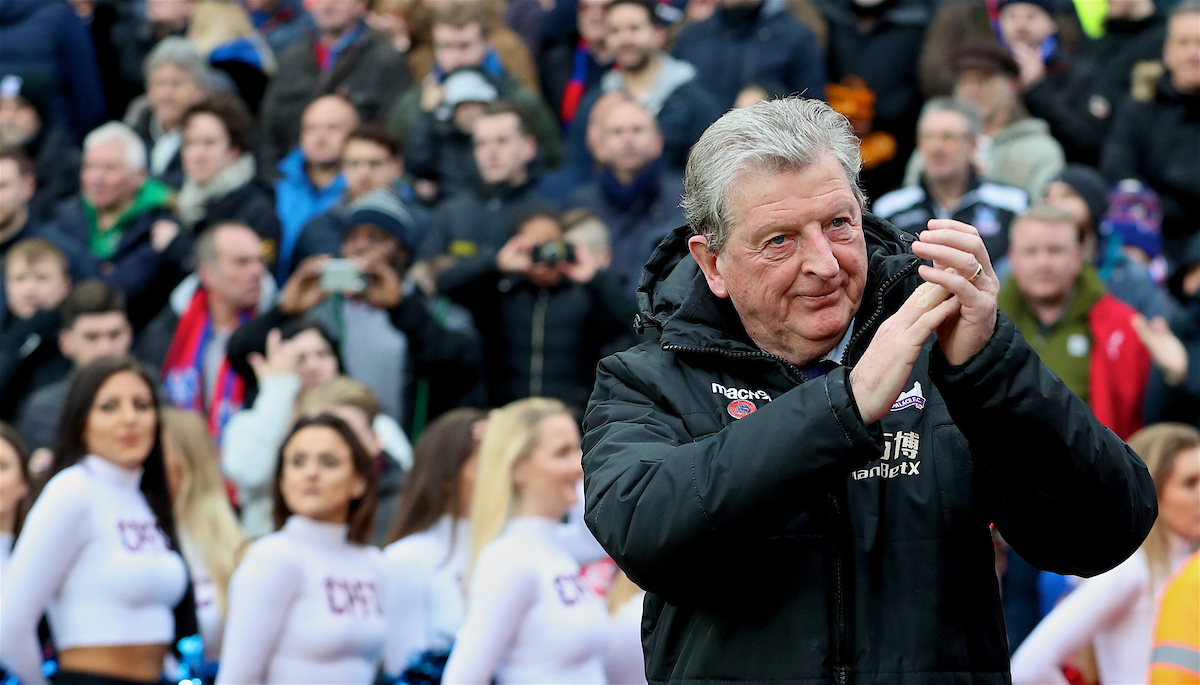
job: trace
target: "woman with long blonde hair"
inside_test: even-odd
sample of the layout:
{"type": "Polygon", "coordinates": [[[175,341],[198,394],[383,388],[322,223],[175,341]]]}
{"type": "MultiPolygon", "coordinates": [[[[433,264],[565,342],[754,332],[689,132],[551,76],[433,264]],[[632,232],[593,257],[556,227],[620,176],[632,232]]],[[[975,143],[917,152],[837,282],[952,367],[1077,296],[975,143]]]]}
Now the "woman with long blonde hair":
{"type": "Polygon", "coordinates": [[[1052,610],[1020,646],[1012,660],[1013,683],[1068,683],[1060,669],[1071,656],[1092,645],[1100,683],[1126,683],[1143,682],[1151,662],[1151,639],[1158,592],[1178,565],[1200,545],[1200,430],[1182,423],[1161,423],[1143,429],[1130,437],[1128,444],[1144,461],[1157,488],[1159,516],[1143,544],[1129,559],[1113,569],[1083,583],[1052,610]]]}
{"type": "Polygon", "coordinates": [[[227,606],[228,586],[246,538],[229,503],[217,462],[217,453],[203,418],[193,412],[169,408],[163,410],[163,441],[167,480],[172,497],[172,504],[183,554],[192,573],[198,623],[207,661],[215,662],[220,653],[222,633],[227,606]]]}
{"type": "Polygon", "coordinates": [[[608,611],[580,574],[580,566],[563,543],[561,522],[578,500],[578,484],[583,477],[579,428],[563,404],[552,399],[530,398],[508,404],[491,415],[479,451],[479,466],[470,510],[471,546],[467,613],[444,673],[443,683],[605,683],[604,657],[610,633],[608,611]]]}

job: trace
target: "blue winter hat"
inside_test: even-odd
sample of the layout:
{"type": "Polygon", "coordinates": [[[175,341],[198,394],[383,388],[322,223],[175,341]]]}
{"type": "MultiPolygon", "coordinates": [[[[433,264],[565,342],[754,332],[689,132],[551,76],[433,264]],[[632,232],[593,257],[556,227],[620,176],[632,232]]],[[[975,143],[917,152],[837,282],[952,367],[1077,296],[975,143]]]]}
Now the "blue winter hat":
{"type": "Polygon", "coordinates": [[[1131,179],[1126,179],[1117,184],[1108,194],[1108,209],[1101,223],[1101,234],[1116,237],[1125,245],[1140,248],[1152,259],[1161,255],[1162,251],[1161,225],[1163,216],[1159,198],[1153,190],[1141,182],[1131,179]]]}

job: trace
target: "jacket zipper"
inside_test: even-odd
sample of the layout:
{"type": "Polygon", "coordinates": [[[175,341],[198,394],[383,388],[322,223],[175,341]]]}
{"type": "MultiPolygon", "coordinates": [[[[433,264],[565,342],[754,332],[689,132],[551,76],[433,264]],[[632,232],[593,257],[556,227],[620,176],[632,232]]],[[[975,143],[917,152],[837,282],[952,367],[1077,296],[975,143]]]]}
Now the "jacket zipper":
{"type": "Polygon", "coordinates": [[[883,312],[885,295],[899,280],[905,277],[920,265],[920,260],[915,260],[908,263],[879,287],[875,309],[865,323],[861,326],[857,326],[847,346],[847,350],[853,349],[864,332],[870,328],[883,312]]]}
{"type": "Polygon", "coordinates": [[[543,378],[545,355],[545,331],[546,315],[549,302],[549,292],[544,288],[539,290],[533,313],[532,342],[530,369],[530,397],[537,397],[543,394],[543,378]]]}
{"type": "Polygon", "coordinates": [[[831,492],[829,496],[834,515],[834,534],[831,538],[834,546],[835,576],[835,612],[837,617],[838,637],[838,650],[835,668],[839,685],[846,685],[848,678],[848,669],[846,665],[848,661],[847,626],[848,621],[846,613],[844,583],[843,578],[844,572],[841,547],[837,542],[837,533],[841,526],[841,509],[836,494],[831,492]]]}

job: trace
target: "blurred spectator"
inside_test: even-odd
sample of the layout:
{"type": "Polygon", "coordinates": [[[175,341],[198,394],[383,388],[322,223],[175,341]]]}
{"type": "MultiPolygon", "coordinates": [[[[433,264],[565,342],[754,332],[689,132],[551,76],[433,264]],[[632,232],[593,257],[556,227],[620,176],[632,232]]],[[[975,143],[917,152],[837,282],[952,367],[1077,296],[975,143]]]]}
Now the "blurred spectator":
{"type": "MultiPolygon", "coordinates": [[[[538,68],[530,48],[502,17],[502,5],[488,0],[413,0],[411,38],[413,42],[407,58],[415,81],[422,82],[433,72],[440,81],[448,72],[436,56],[437,49],[431,26],[439,21],[439,15],[447,13],[454,15],[460,11],[450,8],[455,5],[473,6],[480,12],[487,44],[485,48],[486,54],[481,64],[493,77],[499,77],[502,73],[510,75],[521,89],[533,93],[541,92],[538,68]]],[[[503,3],[511,7],[513,3],[503,3]]]]}
{"type": "Polygon", "coordinates": [[[28,491],[31,483],[29,468],[29,454],[16,431],[6,423],[0,423],[0,574],[4,571],[13,545],[14,533],[21,503],[28,491]]]}
{"type": "Polygon", "coordinates": [[[255,28],[265,39],[275,55],[280,55],[293,44],[303,39],[305,35],[314,25],[311,17],[305,9],[303,0],[246,0],[245,4],[250,13],[251,20],[255,28]]]}
{"type": "MultiPolygon", "coordinates": [[[[918,79],[917,63],[926,30],[932,18],[932,4],[923,0],[820,0],[817,4],[828,24],[829,31],[826,58],[829,82],[848,85],[856,76],[875,97],[870,131],[887,133],[895,138],[895,147],[890,156],[886,154],[865,155],[862,182],[869,195],[896,188],[903,178],[904,165],[917,143],[914,134],[923,99],[918,79]]],[[[822,97],[822,90],[810,93],[809,97],[822,97]]]]}
{"type": "Polygon", "coordinates": [[[1149,97],[1128,100],[1120,107],[1101,160],[1101,171],[1112,183],[1129,177],[1141,180],[1157,192],[1162,200],[1164,248],[1168,261],[1178,260],[1188,239],[1200,226],[1200,158],[1196,141],[1200,139],[1200,1],[1188,0],[1176,6],[1171,15],[1163,51],[1163,65],[1166,71],[1157,81],[1149,97]]]}
{"type": "Polygon", "coordinates": [[[1166,13],[1158,9],[1154,0],[1108,0],[1104,27],[1104,35],[1086,45],[1082,53],[1095,64],[1098,74],[1097,82],[1104,102],[1097,101],[1097,107],[1107,107],[1112,113],[1130,92],[1133,70],[1139,62],[1160,60],[1167,29],[1166,13]]]}
{"type": "MultiPolygon", "coordinates": [[[[473,120],[478,114],[479,104],[504,98],[524,111],[528,128],[537,141],[543,164],[549,167],[559,166],[562,156],[562,145],[555,118],[539,95],[523,88],[500,65],[489,59],[489,14],[481,4],[456,2],[439,9],[434,15],[431,28],[435,67],[423,81],[409,89],[392,108],[388,116],[389,127],[405,142],[405,157],[411,172],[419,178],[438,182],[440,196],[447,197],[470,186],[478,174],[469,163],[444,180],[437,174],[449,170],[440,155],[450,156],[467,145],[473,120]],[[481,78],[465,77],[452,84],[448,78],[461,70],[468,70],[481,78]]],[[[423,194],[424,199],[431,200],[433,195],[423,194]]]]}
{"type": "Polygon", "coordinates": [[[113,31],[120,21],[121,10],[115,2],[94,0],[69,0],[79,20],[83,23],[91,38],[106,108],[106,120],[120,119],[124,114],[131,100],[141,92],[141,85],[127,82],[121,73],[121,56],[113,41],[113,31]]]}
{"type": "Polygon", "coordinates": [[[199,235],[208,227],[219,223],[236,222],[248,224],[263,239],[263,253],[268,267],[274,264],[280,238],[280,227],[275,212],[274,192],[255,175],[257,170],[250,142],[254,121],[239,98],[230,94],[216,93],[186,110],[182,118],[183,141],[181,153],[185,180],[177,197],[177,214],[182,227],[193,235],[199,235]]]}
{"type": "Polygon", "coordinates": [[[1131,258],[1123,248],[1119,236],[1101,235],[1101,222],[1108,212],[1107,183],[1094,168],[1069,163],[1046,187],[1044,202],[1067,212],[1082,232],[1084,260],[1096,266],[1099,275],[1109,292],[1147,317],[1168,316],[1174,308],[1169,296],[1157,282],[1145,264],[1131,258]]]}
{"type": "Polygon", "coordinates": [[[563,205],[567,208],[582,208],[593,212],[609,230],[614,258],[612,268],[625,282],[626,290],[632,294],[645,263],[656,245],[668,232],[685,222],[679,203],[684,191],[680,177],[666,170],[662,161],[663,137],[653,116],[637,102],[625,101],[613,106],[603,123],[603,135],[600,143],[607,163],[598,173],[595,180],[576,189],[563,205]]]}
{"type": "Polygon", "coordinates": [[[340,174],[341,154],[346,138],[359,123],[358,114],[349,101],[337,95],[326,95],[315,100],[303,110],[299,144],[277,165],[280,176],[275,183],[276,210],[281,228],[277,275],[279,283],[287,282],[294,248],[305,225],[313,218],[327,211],[341,199],[346,187],[345,178],[340,174]]]}
{"type": "Polygon", "coordinates": [[[576,31],[564,40],[548,46],[542,53],[539,65],[543,94],[546,100],[557,113],[564,127],[569,127],[576,118],[584,94],[599,85],[601,76],[609,69],[612,61],[611,52],[605,47],[605,29],[604,20],[606,9],[612,0],[579,0],[576,11],[576,31]]]}
{"type": "Polygon", "coordinates": [[[982,238],[994,265],[1007,254],[1009,228],[1014,217],[1024,213],[1028,206],[1028,197],[1022,189],[981,180],[973,167],[972,160],[975,154],[980,122],[974,106],[967,101],[936,97],[924,105],[918,124],[917,151],[922,161],[922,170],[919,185],[898,189],[881,197],[872,204],[872,212],[903,229],[920,234],[930,219],[954,219],[975,226],[982,238]]]}
{"type": "Polygon", "coordinates": [[[191,586],[195,599],[198,629],[203,642],[205,665],[215,666],[220,653],[227,607],[229,581],[238,563],[247,539],[230,504],[219,468],[217,451],[202,417],[194,412],[168,408],[162,410],[163,457],[181,549],[191,577],[191,586]]]}
{"type": "Polygon", "coordinates": [[[81,194],[60,204],[55,219],[57,231],[86,250],[95,266],[93,270],[109,285],[125,293],[134,327],[139,328],[161,307],[165,293],[155,291],[155,287],[176,280],[183,268],[171,246],[180,238],[177,224],[170,220],[174,193],[163,183],[146,177],[146,153],[141,140],[133,130],[123,124],[110,122],[90,133],[84,142],[84,158],[81,176],[81,194]]]}
{"type": "Polygon", "coordinates": [[[392,46],[408,60],[411,71],[412,65],[409,52],[413,45],[412,24],[413,15],[417,4],[416,0],[377,0],[371,7],[366,19],[368,26],[390,38],[392,46]]]}
{"type": "Polygon", "coordinates": [[[487,107],[475,123],[473,134],[474,158],[482,177],[482,184],[447,200],[433,214],[429,231],[422,242],[416,257],[423,263],[414,268],[414,278],[430,293],[434,292],[433,279],[458,259],[479,256],[484,259],[493,259],[497,251],[509,240],[516,228],[517,219],[526,212],[549,204],[538,192],[531,164],[537,154],[537,145],[527,126],[524,114],[511,104],[499,102],[487,107]]]}
{"type": "MultiPolygon", "coordinates": [[[[989,0],[947,0],[936,4],[936,14],[926,33],[925,42],[919,58],[919,78],[926,97],[953,94],[956,76],[955,56],[966,44],[975,43],[998,45],[997,31],[997,5],[989,4],[989,0]]],[[[1058,49],[1069,55],[1076,55],[1087,40],[1072,0],[1061,0],[1054,5],[1054,17],[1058,39],[1058,49]]],[[[1119,3],[1126,0],[1114,0],[1119,3]]]]}
{"type": "Polygon", "coordinates": [[[135,5],[127,10],[124,17],[113,26],[112,41],[120,56],[120,69],[122,78],[140,91],[142,85],[148,86],[148,72],[145,68],[148,57],[160,42],[171,37],[183,38],[197,0],[146,0],[141,6],[135,5]],[[144,13],[139,12],[144,6],[144,13]]]}
{"type": "Polygon", "coordinates": [[[183,183],[183,172],[180,151],[182,144],[182,117],[189,107],[202,101],[211,90],[211,72],[204,58],[190,42],[183,38],[171,37],[158,44],[147,58],[145,71],[147,91],[145,101],[132,104],[126,120],[140,135],[147,149],[149,175],[177,190],[183,183]]]}
{"type": "Polygon", "coordinates": [[[601,93],[621,90],[644,107],[658,120],[659,131],[663,134],[663,163],[670,168],[682,170],[691,147],[705,130],[721,113],[721,109],[693,66],[663,51],[667,33],[658,23],[653,3],[648,0],[613,0],[605,11],[605,46],[612,56],[615,67],[601,77],[599,86],[586,95],[579,107],[578,119],[571,132],[572,160],[587,157],[584,149],[587,114],[601,93]]]}
{"type": "Polygon", "coordinates": [[[403,282],[416,243],[402,221],[402,206],[394,194],[381,188],[353,202],[347,231],[342,234],[339,255],[352,263],[334,262],[336,268],[351,266],[361,281],[357,287],[321,283],[332,258],[318,254],[300,263],[280,294],[279,305],[239,331],[233,343],[238,355],[264,350],[269,330],[303,317],[320,323],[337,335],[345,374],[371,387],[386,412],[409,429],[456,406],[479,380],[480,351],[476,340],[447,326],[440,314],[436,317],[421,290],[403,282]]]}
{"type": "Polygon", "coordinates": [[[586,155],[572,154],[568,149],[568,157],[563,167],[543,176],[539,185],[540,190],[545,197],[558,201],[567,197],[578,187],[593,180],[595,173],[606,164],[606,160],[602,144],[603,134],[603,123],[612,107],[618,103],[629,101],[629,96],[620,91],[609,91],[601,94],[597,97],[584,118],[577,119],[576,127],[586,121],[586,128],[584,132],[586,155]]]}
{"type": "MultiPolygon", "coordinates": [[[[1031,197],[1041,197],[1046,183],[1065,165],[1062,148],[1051,135],[1045,121],[1030,117],[1021,103],[1019,83],[1020,67],[999,45],[981,41],[965,45],[956,59],[955,95],[973,103],[980,114],[983,136],[975,163],[977,171],[988,180],[1021,188],[1031,197]]],[[[920,168],[920,158],[916,156],[910,159],[905,178],[905,184],[915,184],[920,168]]]]}
{"type": "Polygon", "coordinates": [[[1165,587],[1159,601],[1153,647],[1151,669],[1148,682],[1152,685],[1200,685],[1200,553],[1195,553],[1184,562],[1171,580],[1165,587]]]}
{"type": "Polygon", "coordinates": [[[16,425],[24,441],[31,451],[43,448],[53,449],[58,432],[58,420],[75,372],[97,358],[112,355],[126,355],[132,344],[132,329],[126,314],[124,299],[120,293],[109,288],[100,281],[92,280],[78,284],[63,301],[60,309],[61,329],[55,339],[62,357],[69,361],[71,370],[69,375],[30,394],[19,413],[16,425]]]}
{"type": "Polygon", "coordinates": [[[1092,266],[1084,263],[1080,231],[1066,212],[1040,205],[1012,223],[1008,255],[1011,272],[999,295],[999,306],[1012,320],[1042,360],[1076,395],[1088,402],[1097,418],[1124,440],[1141,427],[1146,385],[1151,366],[1151,354],[1137,340],[1132,321],[1137,311],[1108,294],[1092,266]]]}
{"type": "Polygon", "coordinates": [[[235,85],[237,90],[252,112],[257,112],[270,77],[276,73],[278,67],[271,49],[254,28],[246,12],[236,4],[222,0],[203,0],[196,6],[187,31],[187,39],[198,48],[212,66],[228,75],[235,85]]]}
{"type": "Polygon", "coordinates": [[[346,182],[346,190],[341,200],[326,213],[314,218],[304,227],[293,251],[292,267],[315,254],[335,254],[339,252],[342,234],[349,229],[350,205],[353,201],[377,189],[386,189],[394,193],[400,202],[400,216],[407,232],[424,236],[429,220],[428,213],[419,202],[413,190],[401,178],[405,163],[400,153],[400,143],[384,125],[376,123],[359,125],[347,138],[342,151],[342,175],[346,182]]]}
{"type": "Polygon", "coordinates": [[[276,164],[300,139],[302,114],[309,103],[320,96],[336,93],[351,103],[364,121],[383,117],[391,103],[404,91],[410,81],[407,65],[385,37],[368,28],[364,21],[366,0],[311,0],[309,8],[316,27],[305,38],[278,55],[280,69],[269,85],[260,108],[261,133],[258,163],[265,173],[274,175],[276,164]]]}
{"type": "Polygon", "coordinates": [[[78,192],[81,155],[69,129],[52,123],[48,115],[48,94],[44,78],[38,73],[26,75],[9,74],[0,78],[0,147],[19,147],[33,164],[33,171],[37,178],[34,194],[29,201],[29,211],[36,220],[47,221],[53,216],[54,206],[62,200],[78,192]]]}
{"type": "Polygon", "coordinates": [[[237,328],[268,308],[275,293],[273,284],[261,261],[261,239],[250,227],[239,223],[226,223],[210,227],[196,242],[196,274],[188,277],[171,294],[169,303],[147,326],[136,341],[135,354],[153,368],[160,369],[164,401],[175,407],[197,411],[204,415],[211,435],[218,440],[226,423],[243,405],[245,386],[243,379],[232,369],[226,354],[228,340],[237,328]]]}
{"type": "Polygon", "coordinates": [[[1059,603],[1029,636],[1012,658],[1012,680],[1015,685],[1067,683],[1061,668],[1073,654],[1093,644],[1099,683],[1144,683],[1151,663],[1153,628],[1157,595],[1174,572],[1200,542],[1200,435],[1195,428],[1180,424],[1152,425],[1129,438],[1129,446],[1142,458],[1154,481],[1158,502],[1158,518],[1142,546],[1128,559],[1111,570],[1086,581],[1059,603]]]}
{"type": "Polygon", "coordinates": [[[1180,305],[1167,320],[1167,325],[1157,318],[1145,323],[1135,321],[1135,327],[1146,346],[1159,356],[1176,358],[1176,367],[1173,374],[1166,365],[1155,369],[1152,375],[1146,405],[1147,421],[1180,421],[1200,428],[1200,236],[1193,236],[1169,282],[1172,294],[1178,299],[1180,305]],[[1178,345],[1183,345],[1182,355],[1178,345]]]}
{"type": "Polygon", "coordinates": [[[4,286],[8,309],[0,314],[0,389],[0,420],[12,421],[20,404],[33,392],[62,378],[69,370],[69,365],[58,353],[56,338],[62,321],[57,309],[72,287],[65,256],[52,243],[40,238],[27,238],[10,248],[4,256],[4,286]]]}
{"type": "Polygon", "coordinates": [[[21,72],[41,72],[50,85],[48,92],[47,123],[70,127],[77,141],[105,120],[104,96],[91,39],[85,27],[69,4],[60,0],[5,0],[0,6],[0,75],[21,72]]]}
{"type": "Polygon", "coordinates": [[[715,13],[709,18],[683,28],[676,41],[673,54],[691,64],[701,73],[721,110],[731,107],[739,92],[748,85],[758,84],[775,96],[803,93],[808,97],[823,98],[827,72],[820,44],[810,29],[792,16],[783,0],[720,0],[715,13]]]}
{"type": "Polygon", "coordinates": [[[564,232],[558,216],[542,213],[523,217],[515,234],[497,254],[462,260],[436,280],[438,291],[470,309],[483,342],[488,405],[497,406],[529,396],[551,397],[582,411],[594,384],[594,365],[608,352],[615,351],[617,341],[632,343],[633,301],[623,293],[623,282],[608,270],[612,252],[603,244],[598,248],[564,232]]]}

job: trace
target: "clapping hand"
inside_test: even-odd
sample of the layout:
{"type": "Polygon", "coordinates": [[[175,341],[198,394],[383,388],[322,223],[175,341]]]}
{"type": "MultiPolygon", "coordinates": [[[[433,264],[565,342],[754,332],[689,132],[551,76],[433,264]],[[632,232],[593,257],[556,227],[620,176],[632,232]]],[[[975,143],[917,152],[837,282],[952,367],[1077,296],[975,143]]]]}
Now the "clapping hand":
{"type": "Polygon", "coordinates": [[[268,377],[284,375],[297,375],[298,354],[290,341],[282,341],[280,329],[271,329],[268,334],[266,341],[266,355],[254,351],[248,355],[248,361],[254,372],[256,378],[260,384],[268,377]]]}

